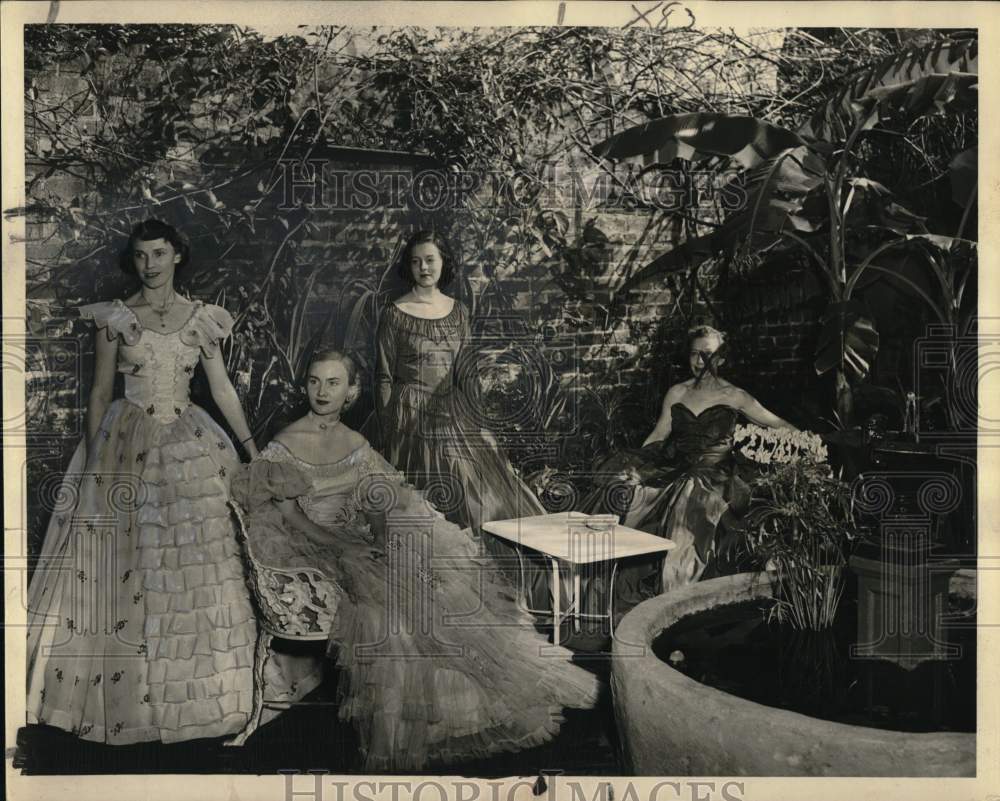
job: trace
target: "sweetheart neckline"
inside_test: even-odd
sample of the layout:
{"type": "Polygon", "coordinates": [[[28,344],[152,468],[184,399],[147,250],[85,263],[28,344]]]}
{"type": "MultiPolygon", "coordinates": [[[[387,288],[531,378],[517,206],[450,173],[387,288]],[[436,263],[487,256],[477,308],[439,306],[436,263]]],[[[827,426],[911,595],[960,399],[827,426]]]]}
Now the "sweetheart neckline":
{"type": "Polygon", "coordinates": [[[675,402],[671,408],[678,407],[682,408],[695,418],[699,418],[706,412],[712,409],[720,407],[732,410],[734,412],[738,413],[739,410],[727,404],[721,403],[712,404],[699,412],[695,412],[681,402],[675,402]]]}

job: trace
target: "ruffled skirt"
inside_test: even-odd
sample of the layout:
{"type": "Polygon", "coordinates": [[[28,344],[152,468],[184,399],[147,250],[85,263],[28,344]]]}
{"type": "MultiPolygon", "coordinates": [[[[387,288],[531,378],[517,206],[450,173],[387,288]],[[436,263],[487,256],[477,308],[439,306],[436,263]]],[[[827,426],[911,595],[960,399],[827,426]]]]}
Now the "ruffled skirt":
{"type": "Polygon", "coordinates": [[[358,732],[366,772],[420,770],[431,764],[450,764],[528,748],[547,742],[558,732],[565,707],[589,708],[597,702],[598,682],[594,675],[571,663],[572,652],[551,646],[535,629],[531,617],[520,611],[509,585],[497,579],[495,562],[478,558],[476,544],[466,531],[433,515],[420,516],[411,509],[389,516],[383,547],[375,548],[360,535],[347,538],[339,562],[345,591],[330,640],[342,671],[339,687],[341,719],[352,721],[358,732]]]}
{"type": "Polygon", "coordinates": [[[338,684],[339,717],[356,727],[366,773],[420,770],[430,765],[450,765],[543,744],[559,732],[564,707],[587,708],[596,704],[600,684],[594,675],[571,662],[572,652],[548,645],[548,639],[535,630],[531,616],[521,612],[509,583],[498,579],[496,562],[481,557],[472,534],[441,518],[417,493],[392,494],[395,507],[373,527],[357,521],[335,526],[336,542],[329,549],[319,546],[270,515],[252,515],[249,533],[261,546],[260,557],[285,571],[306,564],[332,580],[318,584],[336,585],[336,602],[322,607],[336,610],[330,625],[330,651],[341,669],[338,684]]]}
{"type": "MultiPolygon", "coordinates": [[[[102,420],[95,462],[87,467],[85,443],[79,445],[52,501],[52,516],[29,588],[27,722],[56,726],[88,740],[119,744],[158,740],[166,743],[237,733],[247,722],[252,709],[254,648],[257,628],[228,502],[228,475],[238,463],[234,449],[220,427],[201,409],[191,404],[172,422],[159,422],[131,402],[114,401],[102,420]]],[[[316,680],[303,682],[298,695],[316,685],[316,680]]]]}

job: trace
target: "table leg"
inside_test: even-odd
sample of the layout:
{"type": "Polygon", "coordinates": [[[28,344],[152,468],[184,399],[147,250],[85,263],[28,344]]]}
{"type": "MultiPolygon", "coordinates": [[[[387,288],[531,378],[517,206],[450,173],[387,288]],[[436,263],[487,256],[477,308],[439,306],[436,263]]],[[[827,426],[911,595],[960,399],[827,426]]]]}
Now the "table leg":
{"type": "Polygon", "coordinates": [[[553,644],[557,646],[560,644],[561,612],[561,579],[558,560],[554,558],[550,559],[552,570],[553,604],[553,644]]]}
{"type": "Polygon", "coordinates": [[[611,574],[609,579],[608,598],[609,634],[613,641],[614,637],[614,587],[618,564],[617,559],[612,562],[611,574]]]}
{"type": "Polygon", "coordinates": [[[573,601],[574,623],[574,631],[579,634],[580,628],[580,619],[582,599],[581,596],[581,585],[580,566],[576,564],[571,565],[573,581],[573,601]]]}
{"type": "Polygon", "coordinates": [[[524,562],[523,548],[520,544],[516,544],[515,547],[519,563],[520,587],[519,597],[522,608],[526,613],[532,613],[532,609],[528,594],[527,580],[524,562]]]}

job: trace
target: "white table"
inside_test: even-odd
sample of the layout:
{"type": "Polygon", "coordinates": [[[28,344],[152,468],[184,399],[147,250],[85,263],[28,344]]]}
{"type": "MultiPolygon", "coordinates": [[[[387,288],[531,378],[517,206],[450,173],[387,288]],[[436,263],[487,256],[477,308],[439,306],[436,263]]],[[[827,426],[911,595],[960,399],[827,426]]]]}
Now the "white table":
{"type": "MultiPolygon", "coordinates": [[[[516,546],[521,568],[522,588],[526,596],[526,584],[524,574],[523,548],[529,548],[549,558],[552,572],[553,624],[553,643],[559,645],[561,623],[568,615],[573,614],[575,628],[579,631],[579,618],[584,617],[602,619],[605,615],[582,612],[581,571],[584,566],[611,562],[611,575],[607,592],[609,625],[612,636],[614,627],[614,581],[619,559],[667,551],[676,546],[672,541],[621,525],[615,515],[588,515],[576,512],[563,512],[484,523],[482,529],[516,546]],[[564,614],[561,608],[561,564],[568,566],[573,588],[572,600],[564,614]]],[[[524,606],[532,612],[542,611],[530,609],[525,600],[524,606]]]]}

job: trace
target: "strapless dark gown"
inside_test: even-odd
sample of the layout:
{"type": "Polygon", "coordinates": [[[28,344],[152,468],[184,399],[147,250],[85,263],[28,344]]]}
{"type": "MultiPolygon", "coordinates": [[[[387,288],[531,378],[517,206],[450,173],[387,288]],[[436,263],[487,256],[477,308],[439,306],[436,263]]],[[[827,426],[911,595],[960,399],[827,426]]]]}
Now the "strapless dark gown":
{"type": "Polygon", "coordinates": [[[679,402],[671,407],[672,431],[668,441],[614,455],[596,471],[609,479],[599,483],[585,503],[585,511],[618,514],[624,525],[673,540],[676,545],[659,564],[660,559],[637,558],[621,564],[616,582],[616,609],[621,613],[645,598],[733,570],[732,555],[740,520],[750,499],[746,476],[751,467],[733,451],[733,436],[740,415],[736,409],[718,403],[696,414],[679,402]],[[640,485],[629,488],[611,478],[630,468],[639,473],[640,485]]]}

